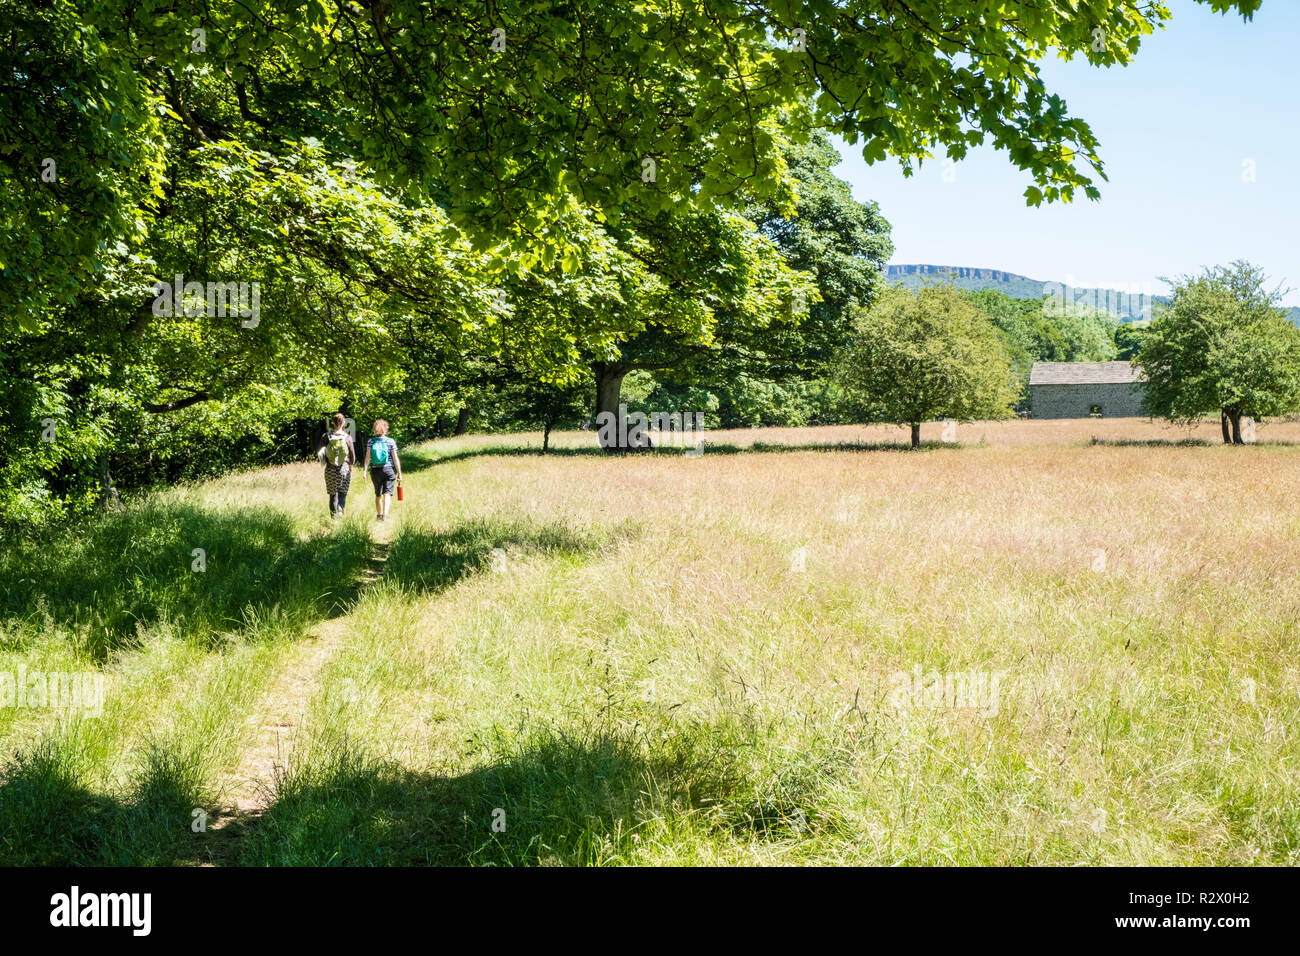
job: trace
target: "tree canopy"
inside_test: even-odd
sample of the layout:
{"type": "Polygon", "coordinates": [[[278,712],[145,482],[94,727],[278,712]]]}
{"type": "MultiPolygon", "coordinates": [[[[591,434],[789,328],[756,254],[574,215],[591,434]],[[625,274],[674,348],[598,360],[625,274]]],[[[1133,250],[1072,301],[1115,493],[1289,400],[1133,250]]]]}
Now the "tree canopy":
{"type": "MultiPolygon", "coordinates": [[[[872,163],[892,155],[908,170],[940,152],[957,159],[980,142],[994,145],[1027,174],[1027,203],[1096,197],[1105,172],[1094,133],[1045,85],[1038,66],[1047,56],[1081,56],[1097,66],[1123,65],[1171,15],[1165,3],[1124,0],[983,0],[958,6],[938,0],[821,0],[770,2],[648,0],[644,3],[411,0],[0,0],[0,375],[0,398],[16,411],[0,452],[14,466],[0,480],[5,514],[73,509],[110,484],[109,469],[151,455],[196,461],[182,446],[219,415],[250,437],[270,438],[311,407],[410,395],[426,410],[429,387],[457,393],[502,370],[541,382],[571,382],[635,344],[666,355],[688,345],[696,356],[731,341],[737,354],[795,368],[827,347],[826,332],[872,281],[854,272],[851,247],[820,249],[806,240],[858,230],[868,259],[882,252],[883,223],[843,202],[805,159],[820,149],[819,131],[840,134],[872,163]],[[155,312],[156,287],[177,277],[202,284],[257,283],[262,315],[251,325],[225,314],[155,312]],[[811,274],[824,299],[804,323],[786,307],[811,274]],[[803,213],[832,229],[790,227],[802,193],[803,213]]],[[[1219,12],[1253,13],[1260,0],[1200,0],[1219,12]]]]}
{"type": "Polygon", "coordinates": [[[1143,335],[1133,362],[1145,374],[1144,408],[1152,414],[1182,422],[1190,422],[1219,410],[1225,442],[1242,444],[1241,419],[1283,414],[1300,408],[1300,331],[1286,318],[1286,310],[1277,307],[1282,291],[1266,287],[1267,277],[1252,264],[1239,260],[1226,267],[1213,267],[1194,277],[1184,276],[1175,283],[1168,304],[1161,307],[1143,335]]]}
{"type": "Polygon", "coordinates": [[[855,339],[840,360],[840,379],[851,395],[856,397],[865,419],[911,425],[911,446],[920,446],[920,423],[942,416],[962,421],[1009,416],[1017,393],[1009,352],[989,317],[975,308],[967,298],[950,285],[929,285],[913,291],[897,286],[886,291],[873,307],[859,313],[855,339]]]}
{"type": "MultiPolygon", "coordinates": [[[[803,3],[705,0],[614,5],[594,1],[473,3],[412,0],[328,3],[317,0],[55,0],[38,10],[7,0],[0,7],[5,128],[0,150],[7,172],[0,216],[16,227],[34,205],[44,212],[4,250],[18,284],[0,304],[66,302],[88,273],[132,252],[164,190],[164,148],[185,140],[285,149],[314,137],[334,154],[371,167],[380,183],[442,206],[484,246],[505,245],[524,262],[541,245],[569,249],[549,228],[565,214],[569,196],[615,219],[742,197],[789,196],[781,145],[821,127],[860,144],[868,162],[896,156],[909,170],[939,149],[958,159],[972,146],[990,141],[1029,175],[1028,203],[1097,195],[1103,167],[1094,133],[1043,81],[1038,63],[1050,55],[1081,56],[1099,67],[1128,63],[1144,38],[1172,16],[1166,4],[1110,0],[987,0],[955,6],[942,0],[809,0],[803,3]],[[33,270],[30,239],[42,232],[49,265],[33,270]],[[44,183],[39,175],[45,158],[54,158],[62,178],[44,183]]],[[[1221,12],[1254,13],[1261,0],[1198,0],[1221,12]]]]}

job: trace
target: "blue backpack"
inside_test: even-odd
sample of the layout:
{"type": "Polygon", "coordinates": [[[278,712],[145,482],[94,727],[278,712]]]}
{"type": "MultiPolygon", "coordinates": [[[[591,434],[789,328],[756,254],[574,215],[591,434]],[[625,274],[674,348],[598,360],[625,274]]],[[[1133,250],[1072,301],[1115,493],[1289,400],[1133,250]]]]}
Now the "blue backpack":
{"type": "Polygon", "coordinates": [[[370,464],[373,466],[383,467],[390,463],[389,447],[389,440],[386,436],[379,438],[371,438],[368,443],[370,450],[370,464]]]}

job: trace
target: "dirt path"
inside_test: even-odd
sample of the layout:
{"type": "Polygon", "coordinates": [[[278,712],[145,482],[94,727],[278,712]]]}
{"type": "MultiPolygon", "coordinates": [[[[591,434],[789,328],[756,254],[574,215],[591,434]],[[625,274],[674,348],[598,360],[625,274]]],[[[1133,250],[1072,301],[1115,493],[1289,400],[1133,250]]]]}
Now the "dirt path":
{"type": "MultiPolygon", "coordinates": [[[[292,650],[281,671],[269,686],[258,709],[249,718],[245,735],[251,743],[241,754],[238,764],[222,781],[223,807],[209,819],[209,831],[223,831],[233,823],[246,823],[262,814],[272,802],[277,776],[282,773],[296,745],[300,727],[307,708],[318,686],[320,675],[328,662],[344,644],[351,624],[351,610],[314,626],[292,650]]],[[[389,521],[371,525],[372,553],[357,582],[357,595],[382,578],[393,534],[393,526],[389,521]]],[[[216,858],[227,857],[235,847],[217,847],[216,858]]]]}

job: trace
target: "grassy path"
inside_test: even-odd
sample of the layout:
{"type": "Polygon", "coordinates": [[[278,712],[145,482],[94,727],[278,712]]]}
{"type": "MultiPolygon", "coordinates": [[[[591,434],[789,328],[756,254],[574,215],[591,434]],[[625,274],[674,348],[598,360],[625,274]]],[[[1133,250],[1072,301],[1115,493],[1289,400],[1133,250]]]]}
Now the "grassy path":
{"type": "MultiPolygon", "coordinates": [[[[251,728],[245,735],[238,765],[221,783],[220,792],[225,803],[214,825],[219,830],[232,820],[255,816],[264,811],[273,797],[277,776],[282,773],[295,747],[308,702],[318,689],[320,675],[325,666],[346,642],[353,628],[350,612],[315,625],[281,662],[276,677],[247,721],[251,728]]],[[[362,570],[357,583],[358,595],[381,579],[391,543],[393,524],[376,522],[371,532],[375,542],[372,555],[362,570]]]]}
{"type": "MultiPolygon", "coordinates": [[[[273,794],[276,773],[283,768],[287,755],[294,745],[295,735],[306,699],[312,690],[318,672],[344,641],[347,628],[346,618],[336,618],[313,628],[301,644],[288,654],[274,680],[245,724],[253,726],[242,735],[248,743],[241,751],[237,767],[224,779],[220,791],[222,800],[228,804],[224,818],[254,815],[264,809],[273,794]]],[[[220,818],[214,825],[219,828],[223,824],[220,818]]]]}

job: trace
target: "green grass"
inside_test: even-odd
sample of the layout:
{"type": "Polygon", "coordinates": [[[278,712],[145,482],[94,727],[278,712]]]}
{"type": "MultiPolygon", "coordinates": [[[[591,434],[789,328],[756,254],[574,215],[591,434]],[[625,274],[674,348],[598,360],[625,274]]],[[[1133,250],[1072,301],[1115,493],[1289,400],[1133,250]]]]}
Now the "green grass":
{"type": "Polygon", "coordinates": [[[406,498],[389,524],[372,524],[363,494],[342,523],[326,518],[317,469],[292,465],[155,496],[70,535],[0,557],[0,669],[101,672],[108,690],[101,714],[0,706],[0,864],[442,865],[797,864],[1295,864],[1300,861],[1300,672],[1292,649],[1300,630],[1300,526],[1293,452],[1285,446],[1252,448],[1249,482],[1234,448],[1082,444],[986,446],[881,456],[850,449],[732,449],[694,461],[677,456],[526,455],[480,439],[410,451],[406,498]],[[895,697],[899,678],[916,672],[1000,674],[995,708],[895,697]],[[191,547],[207,548],[207,572],[190,572],[191,547]],[[199,809],[213,822],[205,833],[190,828],[199,809]],[[1231,490],[1233,521],[1217,506],[1231,490]]]}
{"type": "Polygon", "coordinates": [[[67,634],[88,658],[103,662],[112,652],[135,642],[140,631],[171,624],[190,641],[205,642],[277,628],[291,632],[345,607],[351,595],[347,584],[369,556],[371,543],[362,526],[352,522],[337,532],[304,536],[290,516],[275,509],[251,507],[228,510],[197,506],[176,498],[148,501],[140,507],[101,518],[72,535],[17,545],[0,555],[0,616],[10,646],[52,631],[67,634]],[[203,570],[198,570],[196,550],[201,548],[203,570]]]}

